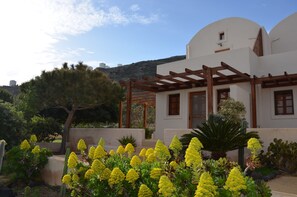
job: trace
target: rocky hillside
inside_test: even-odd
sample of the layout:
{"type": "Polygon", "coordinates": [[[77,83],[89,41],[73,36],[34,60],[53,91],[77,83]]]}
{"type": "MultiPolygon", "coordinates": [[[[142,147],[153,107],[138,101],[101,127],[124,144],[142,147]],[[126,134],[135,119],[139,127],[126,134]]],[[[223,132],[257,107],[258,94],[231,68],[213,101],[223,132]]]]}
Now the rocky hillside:
{"type": "Polygon", "coordinates": [[[155,60],[143,61],[126,65],[124,65],[119,67],[107,68],[100,68],[103,72],[107,73],[111,79],[118,81],[121,80],[126,80],[130,78],[136,79],[140,79],[144,76],[155,76],[156,72],[156,69],[157,65],[185,59],[184,55],[180,56],[175,56],[167,58],[155,60]]]}

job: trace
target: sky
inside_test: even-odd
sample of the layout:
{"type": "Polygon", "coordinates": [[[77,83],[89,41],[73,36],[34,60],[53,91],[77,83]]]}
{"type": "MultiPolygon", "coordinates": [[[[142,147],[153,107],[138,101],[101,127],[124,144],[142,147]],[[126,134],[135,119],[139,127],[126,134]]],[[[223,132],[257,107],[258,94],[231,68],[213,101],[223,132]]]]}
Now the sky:
{"type": "Polygon", "coordinates": [[[65,62],[74,64],[80,61],[95,68],[101,63],[105,63],[109,66],[113,67],[119,64],[128,64],[140,61],[157,59],[186,54],[187,44],[196,33],[207,25],[218,20],[229,17],[242,17],[253,21],[264,27],[269,32],[278,22],[297,11],[297,0],[291,0],[161,0],[0,0],[0,7],[0,85],[9,85],[9,80],[16,80],[18,85],[40,75],[43,70],[49,71],[60,67],[65,62]]]}

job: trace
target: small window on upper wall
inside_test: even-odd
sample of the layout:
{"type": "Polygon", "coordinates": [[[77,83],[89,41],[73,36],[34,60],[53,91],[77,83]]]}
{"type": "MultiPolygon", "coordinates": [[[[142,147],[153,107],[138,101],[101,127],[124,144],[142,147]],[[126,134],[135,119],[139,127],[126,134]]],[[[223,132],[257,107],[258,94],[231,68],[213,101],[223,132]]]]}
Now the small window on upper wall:
{"type": "Polygon", "coordinates": [[[217,101],[218,111],[219,109],[219,104],[223,101],[228,99],[229,97],[230,99],[230,89],[228,88],[226,89],[221,89],[217,90],[217,101]]]}
{"type": "Polygon", "coordinates": [[[220,32],[219,35],[219,41],[221,41],[225,40],[225,32],[220,32]]]}
{"type": "Polygon", "coordinates": [[[275,111],[275,115],[293,115],[294,113],[293,95],[293,91],[291,90],[285,90],[281,91],[275,91],[274,94],[275,111]]]}
{"type": "Polygon", "coordinates": [[[180,94],[171,94],[170,96],[169,94],[168,103],[169,103],[168,108],[168,115],[179,115],[180,113],[180,94]]]}

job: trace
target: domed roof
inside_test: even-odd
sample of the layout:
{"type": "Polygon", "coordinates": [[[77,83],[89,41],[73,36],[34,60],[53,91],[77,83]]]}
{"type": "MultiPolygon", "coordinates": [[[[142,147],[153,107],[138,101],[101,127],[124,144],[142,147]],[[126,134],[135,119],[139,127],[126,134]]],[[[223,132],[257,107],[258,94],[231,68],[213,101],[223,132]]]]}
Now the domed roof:
{"type": "Polygon", "coordinates": [[[270,31],[269,36],[271,40],[272,52],[272,54],[280,53],[297,50],[297,13],[294,13],[281,21],[270,31]]]}

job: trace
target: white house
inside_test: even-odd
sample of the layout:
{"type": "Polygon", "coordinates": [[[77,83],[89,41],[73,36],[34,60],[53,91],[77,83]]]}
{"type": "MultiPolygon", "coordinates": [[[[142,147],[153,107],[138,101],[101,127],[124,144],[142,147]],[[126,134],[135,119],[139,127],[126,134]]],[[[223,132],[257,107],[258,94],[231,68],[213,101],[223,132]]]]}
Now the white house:
{"type": "Polygon", "coordinates": [[[216,113],[218,104],[223,99],[230,97],[243,102],[247,111],[246,118],[250,127],[273,128],[297,128],[297,27],[297,12],[278,23],[268,34],[265,29],[254,22],[241,18],[226,18],[213,23],[200,30],[191,40],[187,46],[186,59],[157,66],[157,74],[155,78],[139,80],[133,83],[133,87],[156,92],[156,125],[155,138],[162,139],[166,128],[193,128],[206,119],[209,113],[216,113]]]}

